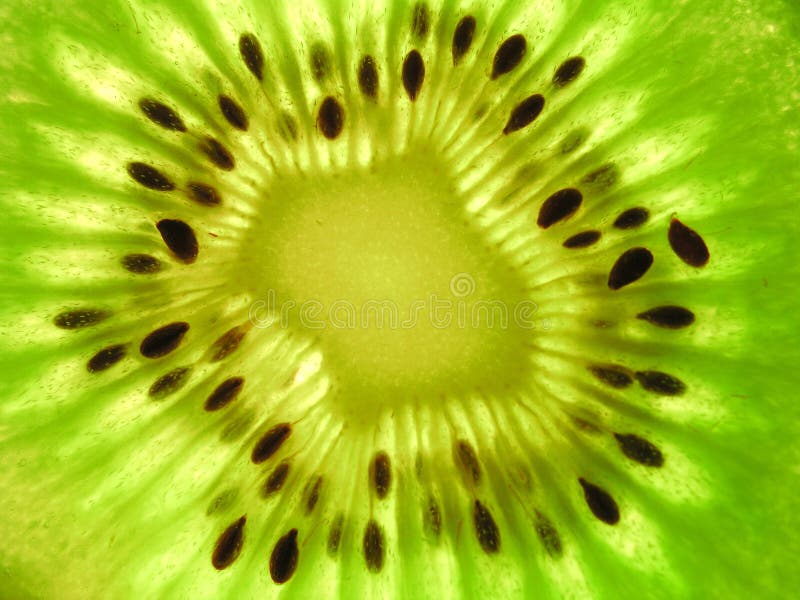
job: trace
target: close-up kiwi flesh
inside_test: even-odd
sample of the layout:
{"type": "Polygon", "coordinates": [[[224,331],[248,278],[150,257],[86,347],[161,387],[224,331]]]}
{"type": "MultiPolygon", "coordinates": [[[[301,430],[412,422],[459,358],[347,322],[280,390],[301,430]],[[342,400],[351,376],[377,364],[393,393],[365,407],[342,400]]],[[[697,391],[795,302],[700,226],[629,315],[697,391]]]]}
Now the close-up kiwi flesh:
{"type": "Polygon", "coordinates": [[[3,2],[0,146],[0,490],[0,599],[498,598],[790,598],[800,590],[800,429],[798,315],[800,268],[800,7],[794,0],[235,0],[18,1],[3,2]]]}

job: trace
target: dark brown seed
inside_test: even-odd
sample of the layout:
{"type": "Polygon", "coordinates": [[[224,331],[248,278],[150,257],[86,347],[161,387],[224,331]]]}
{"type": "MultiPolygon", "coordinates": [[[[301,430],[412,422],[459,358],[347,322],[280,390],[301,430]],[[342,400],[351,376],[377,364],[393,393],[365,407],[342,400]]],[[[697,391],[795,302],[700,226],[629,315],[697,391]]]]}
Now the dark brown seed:
{"type": "Polygon", "coordinates": [[[297,541],[298,529],[291,529],[287,534],[280,538],[273,548],[270,558],[270,574],[273,581],[278,584],[283,584],[291,578],[296,569],[299,556],[297,541]]]}
{"type": "Polygon", "coordinates": [[[165,129],[182,132],[186,132],[186,126],[175,111],[162,103],[150,98],[142,98],[139,102],[139,106],[142,111],[149,120],[165,129]]]}
{"type": "Polygon", "coordinates": [[[234,158],[224,145],[212,137],[206,136],[199,146],[200,150],[204,153],[209,160],[219,168],[228,171],[233,170],[235,166],[235,162],[234,158]]]}
{"type": "Polygon", "coordinates": [[[383,533],[379,525],[374,520],[370,520],[367,524],[363,538],[362,545],[366,563],[368,570],[374,573],[380,572],[383,566],[384,560],[384,544],[383,533]]]}
{"type": "Polygon", "coordinates": [[[493,61],[491,79],[493,80],[511,71],[519,65],[526,54],[527,48],[527,43],[525,37],[520,34],[515,34],[505,40],[500,46],[496,52],[493,61]]]}
{"type": "Polygon", "coordinates": [[[253,34],[248,33],[241,36],[239,40],[239,50],[243,60],[249,71],[260,81],[263,79],[263,73],[264,59],[260,44],[253,34]]]}
{"type": "Polygon", "coordinates": [[[587,230],[574,235],[563,242],[563,246],[566,248],[573,249],[589,247],[597,242],[601,237],[601,232],[596,230],[587,230]]]}
{"type": "Polygon", "coordinates": [[[537,511],[537,518],[535,526],[536,531],[546,551],[551,557],[556,558],[561,556],[563,551],[560,537],[558,532],[552,522],[543,515],[537,511]]]}
{"type": "Polygon", "coordinates": [[[318,502],[323,481],[323,477],[319,476],[312,482],[310,481],[305,490],[306,502],[306,515],[310,515],[313,511],[318,502]]]}
{"type": "Polygon", "coordinates": [[[474,525],[478,540],[485,553],[490,554],[499,552],[501,543],[500,534],[499,530],[489,510],[479,501],[475,500],[474,504],[473,519],[474,525]]]}
{"type": "Polygon", "coordinates": [[[226,406],[236,399],[241,391],[244,384],[244,378],[240,377],[231,377],[220,383],[212,393],[207,398],[204,405],[205,410],[210,412],[218,410],[226,406]]]}
{"type": "Polygon", "coordinates": [[[239,130],[246,131],[249,125],[248,119],[243,109],[235,100],[228,96],[224,95],[219,95],[218,102],[222,114],[231,125],[239,130]]]}
{"type": "Polygon", "coordinates": [[[359,87],[363,95],[370,99],[377,100],[379,87],[377,66],[373,57],[369,55],[365,55],[362,59],[359,66],[358,75],[359,87]]]}
{"type": "Polygon", "coordinates": [[[290,435],[291,433],[291,426],[287,423],[283,423],[273,427],[262,436],[256,444],[252,452],[251,457],[252,462],[256,464],[262,463],[275,454],[290,435]]]}
{"type": "Polygon", "coordinates": [[[469,15],[462,18],[457,25],[454,32],[452,43],[452,56],[454,65],[458,65],[471,47],[476,27],[476,20],[473,16],[469,15]]]}
{"type": "Polygon", "coordinates": [[[579,56],[572,57],[563,62],[557,69],[553,77],[553,84],[557,87],[564,87],[573,81],[581,74],[585,67],[585,60],[579,56]]]}
{"type": "Polygon", "coordinates": [[[587,368],[593,375],[602,382],[614,388],[621,389],[629,387],[633,382],[633,373],[624,367],[612,365],[602,366],[594,365],[587,368]]]}
{"type": "Polygon", "coordinates": [[[212,564],[216,570],[223,570],[232,564],[238,557],[242,549],[244,538],[244,530],[246,522],[246,516],[242,516],[228,527],[219,537],[216,542],[212,557],[212,564]]]}
{"type": "Polygon", "coordinates": [[[695,320],[695,315],[689,310],[679,306],[666,305],[653,308],[638,314],[637,318],[648,322],[659,327],[671,329],[678,329],[686,327],[692,324],[695,320]]]}
{"type": "Polygon", "coordinates": [[[419,41],[424,41],[429,32],[430,26],[430,15],[427,7],[423,2],[419,2],[413,7],[412,22],[411,27],[413,36],[419,41]]]}
{"type": "Polygon", "coordinates": [[[617,260],[610,271],[608,279],[608,287],[613,290],[617,290],[638,280],[647,272],[652,265],[654,260],[652,253],[647,248],[637,247],[625,251],[617,260]]]}
{"type": "Polygon", "coordinates": [[[175,189],[175,185],[169,178],[156,168],[141,162],[132,162],[127,164],[127,171],[131,178],[146,188],[157,191],[170,191],[175,189]]]}
{"type": "Polygon", "coordinates": [[[159,400],[165,398],[183,388],[187,382],[191,369],[187,367],[179,367],[158,378],[149,388],[148,395],[153,399],[159,400]]]}
{"type": "Polygon", "coordinates": [[[156,329],[145,337],[140,345],[140,352],[143,356],[153,359],[165,356],[173,351],[178,347],[187,331],[189,330],[190,326],[187,322],[174,322],[156,329]]]}
{"type": "Polygon", "coordinates": [[[537,223],[540,228],[546,229],[558,222],[568,219],[578,210],[582,202],[582,195],[579,190],[572,188],[566,188],[556,192],[546,199],[540,208],[537,223]]]}
{"type": "Polygon", "coordinates": [[[624,211],[617,217],[613,224],[614,228],[625,230],[639,227],[647,221],[649,217],[649,212],[646,208],[640,207],[636,207],[624,211]]]}
{"type": "Polygon", "coordinates": [[[682,395],[686,390],[686,386],[682,381],[671,375],[658,371],[640,371],[635,374],[637,380],[643,388],[649,391],[660,395],[671,396],[682,395]]]}
{"type": "Polygon", "coordinates": [[[651,467],[663,467],[664,459],[662,452],[653,444],[647,440],[634,434],[623,434],[615,433],[614,435],[618,443],[621,450],[625,456],[643,465],[651,467]]]}
{"type": "Polygon", "coordinates": [[[327,540],[327,553],[332,557],[337,554],[341,543],[342,531],[344,523],[344,514],[339,514],[333,521],[327,540]]]}
{"type": "Polygon", "coordinates": [[[617,524],[620,518],[618,505],[611,495],[603,489],[583,478],[579,478],[578,480],[583,489],[584,498],[587,505],[596,518],[605,523],[611,525],[617,524]]]}
{"type": "Polygon", "coordinates": [[[288,476],[290,469],[290,464],[287,462],[283,462],[275,467],[267,479],[264,486],[264,496],[268,497],[280,490],[284,484],[288,476]]]}
{"type": "Polygon", "coordinates": [[[187,264],[194,263],[199,253],[199,248],[196,236],[192,228],[183,221],[174,219],[163,219],[155,225],[161,235],[162,239],[166,245],[179,260],[187,264]]]}
{"type": "Polygon", "coordinates": [[[97,324],[105,320],[112,315],[110,312],[97,309],[79,309],[75,310],[65,311],[56,315],[53,321],[54,325],[62,329],[71,330],[83,328],[97,324]]]}
{"type": "Polygon", "coordinates": [[[671,221],[668,236],[669,243],[676,255],[687,264],[694,267],[704,267],[708,262],[710,256],[709,251],[702,237],[695,231],[687,226],[674,217],[671,221]]]}
{"type": "Polygon", "coordinates": [[[339,136],[344,126],[344,110],[337,100],[329,96],[324,99],[320,107],[317,118],[317,127],[327,139],[334,140],[339,136]]]}
{"type": "Polygon", "coordinates": [[[135,274],[152,274],[160,271],[162,267],[161,262],[155,257],[145,254],[128,254],[122,258],[121,264],[128,271],[135,274]]]}
{"type": "Polygon", "coordinates": [[[330,61],[325,47],[321,44],[314,44],[311,49],[310,56],[310,65],[313,78],[318,82],[322,82],[327,78],[330,68],[330,61]]]}
{"type": "Polygon", "coordinates": [[[243,327],[237,326],[228,331],[215,341],[211,348],[211,362],[217,362],[224,359],[238,349],[239,346],[247,334],[247,330],[243,327]]]}
{"type": "Polygon", "coordinates": [[[389,456],[385,452],[381,451],[375,455],[370,465],[369,472],[369,476],[370,482],[376,494],[379,499],[385,498],[389,491],[391,483],[391,468],[389,456]]]}
{"type": "Polygon", "coordinates": [[[421,54],[416,50],[412,50],[407,55],[404,60],[402,68],[402,78],[404,87],[411,101],[415,101],[422,87],[425,75],[425,66],[421,54]]]}
{"type": "Polygon", "coordinates": [[[126,344],[117,344],[102,349],[92,356],[87,363],[86,367],[88,372],[93,373],[104,371],[117,363],[125,357],[127,350],[126,344]]]}
{"type": "Polygon", "coordinates": [[[463,440],[458,440],[455,445],[454,452],[456,465],[462,474],[468,486],[480,484],[481,468],[475,451],[467,441],[463,440]]]}
{"type": "Polygon", "coordinates": [[[619,170],[615,164],[611,163],[602,166],[584,176],[581,182],[594,188],[598,191],[603,191],[613,186],[619,179],[619,170]]]}
{"type": "Polygon", "coordinates": [[[189,193],[191,199],[200,204],[208,206],[215,206],[221,204],[221,198],[215,187],[202,183],[194,182],[190,182],[187,186],[189,193]]]}
{"type": "Polygon", "coordinates": [[[438,538],[441,532],[441,512],[437,502],[432,496],[428,502],[427,508],[425,511],[425,525],[428,531],[438,538]]]}
{"type": "Polygon", "coordinates": [[[518,104],[512,111],[506,125],[503,130],[504,135],[508,135],[528,126],[537,118],[544,108],[545,101],[543,96],[539,94],[535,94],[530,96],[518,104]]]}

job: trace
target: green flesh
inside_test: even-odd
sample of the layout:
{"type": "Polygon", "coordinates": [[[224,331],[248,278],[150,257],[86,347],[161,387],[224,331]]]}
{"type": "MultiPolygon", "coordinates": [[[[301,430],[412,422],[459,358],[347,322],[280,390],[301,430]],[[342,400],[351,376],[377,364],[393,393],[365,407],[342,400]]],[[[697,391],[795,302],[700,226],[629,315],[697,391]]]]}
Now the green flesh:
{"type": "Polygon", "coordinates": [[[225,3],[133,2],[36,2],[4,7],[0,157],[0,374],[1,598],[635,598],[784,597],[800,587],[798,477],[797,318],[800,97],[800,11],[786,1],[603,2],[429,1],[426,20],[413,2],[298,1],[225,3]],[[341,322],[371,301],[396,307],[401,322],[432,296],[450,304],[453,322],[442,327],[423,313],[412,327],[341,322]],[[707,266],[692,266],[675,253],[667,236],[674,218],[700,234],[711,253],[707,266]],[[654,263],[641,278],[612,290],[608,280],[619,257],[632,247],[650,250],[654,263]],[[182,220],[194,230],[199,252],[180,260],[155,228],[162,219],[182,220]],[[545,228],[541,208],[552,193],[578,188],[583,200],[575,213],[545,228]],[[492,61],[499,46],[514,33],[526,36],[527,50],[518,67],[492,79],[492,61]],[[189,323],[176,349],[151,359],[139,344],[162,325],[189,323]],[[636,316],[667,304],[692,310],[694,323],[671,330],[636,316]],[[148,190],[125,170],[136,161],[153,166],[174,183],[172,191],[148,190]],[[145,97],[166,104],[181,118],[185,131],[160,127],[138,105],[145,97]],[[532,123],[510,132],[513,109],[534,93],[544,96],[544,109],[532,123]],[[472,45],[454,67],[451,40],[465,15],[477,19],[472,45]],[[480,304],[529,311],[506,326],[472,318],[480,304]],[[422,56],[426,73],[412,102],[402,65],[413,48],[422,56]],[[253,34],[264,54],[261,82],[239,52],[243,34],[253,34]],[[207,135],[216,138],[235,158],[232,170],[218,167],[199,149],[207,135]],[[246,514],[239,555],[220,558],[219,539],[246,514]],[[562,88],[551,83],[558,66],[575,55],[585,59],[584,71],[562,88]],[[363,55],[375,57],[377,98],[365,96],[357,74],[363,55]],[[126,355],[105,370],[90,373],[86,364],[102,349],[120,345],[126,355]],[[236,376],[245,381],[217,411],[203,410],[211,393],[236,376]],[[223,202],[209,207],[191,199],[190,181],[215,186],[223,202]],[[239,104],[248,122],[237,127],[220,112],[220,94],[239,104]],[[645,224],[628,229],[612,226],[621,212],[646,207],[645,224]],[[590,229],[603,233],[589,248],[564,248],[564,240],[590,229]],[[265,498],[264,484],[282,462],[290,465],[283,487],[265,498]],[[292,431],[272,455],[262,436],[283,423],[292,431]],[[123,256],[152,255],[146,274],[123,269],[123,256]],[[344,121],[318,121],[326,97],[335,99],[344,121]],[[76,310],[91,310],[99,322],[75,328],[76,310]],[[301,315],[302,303],[319,302],[323,316],[301,315]],[[329,540],[338,523],[342,528],[335,554],[329,540]],[[296,565],[289,557],[296,530],[296,565]]]}

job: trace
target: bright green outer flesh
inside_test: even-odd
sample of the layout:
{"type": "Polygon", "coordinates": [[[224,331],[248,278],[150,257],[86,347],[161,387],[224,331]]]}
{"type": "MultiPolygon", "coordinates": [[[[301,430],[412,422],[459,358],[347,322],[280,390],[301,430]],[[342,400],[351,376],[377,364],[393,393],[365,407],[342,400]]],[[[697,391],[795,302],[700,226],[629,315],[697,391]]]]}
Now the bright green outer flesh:
{"type": "Polygon", "coordinates": [[[798,349],[797,338],[800,69],[800,10],[788,2],[668,1],[431,2],[431,32],[423,44],[408,35],[412,3],[331,0],[192,4],[136,1],[5,3],[3,25],[0,222],[0,490],[0,595],[4,598],[585,598],[787,597],[800,587],[798,349]],[[536,329],[526,330],[309,331],[301,326],[252,328],[239,351],[221,363],[208,363],[208,347],[224,332],[247,321],[249,308],[272,288],[301,299],[393,299],[402,304],[425,291],[447,294],[451,276],[467,272],[478,285],[470,300],[535,301],[536,329]],[[608,161],[620,166],[621,182],[609,192],[587,193],[579,214],[544,232],[535,226],[543,198],[608,161]],[[586,365],[609,362],[673,373],[687,383],[688,393],[674,398],[604,387],[588,374],[586,365]],[[226,200],[217,209],[193,205],[179,192],[156,193],[135,185],[124,172],[131,159],[153,163],[180,183],[193,176],[217,185],[226,200]],[[258,495],[275,459],[256,467],[248,457],[261,432],[283,420],[295,428],[280,457],[290,457],[295,476],[273,500],[258,495]],[[201,255],[190,267],[171,260],[152,223],[163,217],[183,217],[198,233],[201,255]],[[620,252],[636,244],[651,248],[657,261],[644,279],[616,293],[605,288],[607,272],[620,252]],[[712,256],[704,270],[687,267],[670,251],[665,231],[674,214],[703,235],[712,256]],[[192,324],[180,349],[157,362],[139,357],[135,347],[155,327],[179,319],[192,324]],[[290,527],[299,529],[300,557],[295,575],[281,587],[273,583],[267,570],[272,546],[290,527]],[[497,44],[517,31],[529,37],[529,56],[514,73],[490,83],[487,74],[497,44]],[[665,452],[665,467],[651,470],[625,459],[610,433],[616,431],[644,434],[665,452]],[[249,517],[241,556],[227,570],[214,571],[210,558],[218,534],[243,513],[249,517]],[[614,527],[592,518],[576,478],[599,482],[618,500],[622,518],[614,527]],[[668,302],[690,307],[698,321],[683,331],[662,330],[634,318],[641,311],[668,302]],[[229,174],[210,168],[196,150],[191,131],[212,133],[234,151],[238,168],[229,174]],[[546,94],[546,109],[533,126],[507,137],[499,135],[514,104],[534,91],[546,94]],[[482,553],[470,520],[474,497],[490,508],[502,534],[501,553],[482,553]],[[314,130],[316,109],[327,94],[339,98],[347,114],[342,136],[331,143],[314,130]],[[191,133],[166,132],[144,118],[135,103],[150,95],[177,109],[191,133]],[[401,60],[411,47],[419,47],[428,70],[419,100],[410,104],[399,80],[401,60]],[[453,463],[452,443],[464,437],[476,448],[485,478],[478,490],[467,487],[453,463]],[[366,570],[360,538],[369,517],[380,523],[386,535],[385,565],[378,575],[366,570]],[[114,316],[96,327],[64,332],[51,324],[56,313],[85,306],[110,309],[114,316]],[[203,412],[203,401],[222,379],[239,373],[247,378],[242,396],[220,413],[203,412]],[[378,501],[368,487],[367,466],[377,449],[391,455],[393,479],[389,499],[378,501]],[[479,20],[473,47],[458,69],[451,66],[450,42],[455,23],[467,13],[479,20]],[[380,75],[380,101],[374,106],[359,96],[355,67],[363,52],[375,55],[380,75]],[[159,403],[146,396],[155,378],[180,365],[195,365],[187,387],[159,403]],[[267,63],[261,87],[242,63],[236,41],[249,31],[261,41],[267,63]],[[84,364],[100,347],[130,341],[130,355],[107,372],[89,375],[84,364]],[[586,58],[586,71],[571,86],[554,93],[548,81],[559,62],[578,53],[586,58]],[[237,97],[251,120],[247,134],[232,131],[215,106],[219,92],[237,97]],[[132,276],[118,266],[122,254],[150,252],[169,266],[155,276],[132,276]],[[332,77],[320,86],[309,75],[308,54],[313,40],[323,41],[333,57],[332,77]],[[614,232],[609,224],[622,209],[639,205],[651,209],[649,223],[633,232],[614,232]],[[535,531],[537,510],[560,532],[564,556],[548,557],[535,531]],[[437,543],[423,529],[422,510],[431,493],[442,503],[442,537],[437,543]],[[560,242],[588,227],[604,230],[604,240],[589,250],[567,251],[560,242]],[[325,554],[326,532],[340,511],[347,521],[338,558],[325,554]],[[315,473],[325,477],[319,504],[310,517],[302,509],[303,488],[315,473]],[[284,109],[296,117],[300,139],[289,145],[276,125],[284,109]],[[586,131],[584,144],[566,155],[559,148],[575,131],[586,131]],[[602,430],[593,436],[577,429],[569,416],[591,421],[602,430]],[[207,515],[220,493],[231,501],[207,515]]]}

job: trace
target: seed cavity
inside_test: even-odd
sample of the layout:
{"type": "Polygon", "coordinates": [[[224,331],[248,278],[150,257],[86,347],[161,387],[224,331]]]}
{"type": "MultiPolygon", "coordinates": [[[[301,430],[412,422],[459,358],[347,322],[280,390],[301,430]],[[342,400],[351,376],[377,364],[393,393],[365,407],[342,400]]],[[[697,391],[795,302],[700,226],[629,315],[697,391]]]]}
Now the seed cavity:
{"type": "Polygon", "coordinates": [[[654,260],[652,253],[648,249],[641,247],[635,247],[624,252],[617,260],[610,271],[608,279],[608,287],[612,290],[617,290],[630,284],[635,282],[645,275],[652,265],[654,260]]]}
{"type": "Polygon", "coordinates": [[[624,367],[615,365],[593,365],[587,368],[596,378],[605,384],[616,389],[623,389],[628,387],[633,383],[634,379],[633,373],[624,367]]]}
{"type": "Polygon", "coordinates": [[[223,570],[230,566],[240,555],[244,540],[244,530],[246,522],[246,515],[244,515],[228,527],[219,537],[216,542],[212,557],[212,564],[216,570],[223,570]]]}
{"type": "Polygon", "coordinates": [[[686,327],[695,322],[695,316],[693,312],[683,307],[671,305],[666,305],[653,308],[638,314],[637,318],[648,322],[656,326],[669,329],[678,329],[686,327]]]}
{"type": "Polygon", "coordinates": [[[705,266],[708,262],[710,256],[709,251],[702,237],[694,230],[690,228],[674,217],[671,221],[668,236],[668,240],[672,249],[679,258],[688,265],[699,268],[705,266]]]}
{"type": "Polygon", "coordinates": [[[290,113],[283,111],[278,125],[281,135],[288,141],[296,141],[298,137],[298,132],[297,125],[293,117],[290,113]]]}
{"type": "Polygon", "coordinates": [[[158,400],[165,398],[181,389],[187,383],[191,368],[187,367],[179,367],[159,377],[150,387],[147,394],[153,399],[158,400]]]}
{"type": "Polygon", "coordinates": [[[123,257],[121,263],[123,267],[128,271],[135,274],[151,274],[159,272],[162,268],[161,262],[155,257],[145,254],[133,253],[135,254],[129,254],[123,257]]]}
{"type": "Polygon", "coordinates": [[[338,552],[341,542],[342,532],[344,524],[344,515],[340,513],[333,521],[327,540],[327,551],[330,557],[334,557],[338,552]]]}
{"type": "Polygon", "coordinates": [[[439,538],[441,531],[441,511],[438,503],[435,498],[430,497],[428,501],[427,507],[424,511],[424,523],[426,528],[434,537],[439,538]]]}
{"type": "Polygon", "coordinates": [[[577,479],[583,488],[584,498],[587,505],[596,518],[605,523],[610,525],[614,525],[619,522],[620,517],[618,505],[610,494],[600,487],[582,478],[577,479]]]}
{"type": "Polygon", "coordinates": [[[424,41],[428,34],[430,29],[430,14],[426,5],[422,2],[418,2],[413,8],[412,21],[412,35],[419,41],[424,41]]]}
{"type": "Polygon", "coordinates": [[[269,497],[279,491],[283,486],[288,476],[290,469],[290,464],[284,461],[275,467],[265,482],[263,492],[265,497],[269,497]]]}
{"type": "Polygon", "coordinates": [[[236,399],[241,391],[244,384],[244,378],[240,377],[231,377],[220,383],[214,391],[207,398],[204,405],[204,409],[209,412],[220,410],[236,399]]]}
{"type": "Polygon", "coordinates": [[[546,229],[555,224],[571,217],[579,208],[582,202],[582,195],[579,190],[572,188],[567,188],[558,191],[547,198],[540,208],[537,223],[540,228],[546,229]]]}
{"type": "Polygon", "coordinates": [[[90,358],[86,365],[87,371],[91,373],[95,373],[107,370],[125,357],[127,352],[127,344],[117,344],[106,347],[100,350],[90,358]]]}
{"type": "Polygon", "coordinates": [[[544,108],[545,101],[543,96],[539,94],[533,94],[515,106],[503,130],[503,135],[508,135],[524,128],[531,124],[537,118],[544,108]]]}
{"type": "Polygon", "coordinates": [[[153,359],[165,356],[173,351],[178,347],[186,333],[190,327],[188,323],[184,322],[174,322],[156,329],[146,336],[140,344],[140,352],[144,357],[153,359]]]}
{"type": "Polygon", "coordinates": [[[501,76],[510,72],[520,64],[527,51],[527,42],[525,37],[521,34],[515,34],[503,41],[494,55],[492,68],[491,79],[494,80],[501,76]]]}
{"type": "Polygon", "coordinates": [[[313,480],[308,483],[304,494],[306,498],[306,515],[310,515],[312,513],[318,502],[323,481],[322,476],[318,476],[313,480]]]}
{"type": "Polygon", "coordinates": [[[613,162],[600,167],[589,173],[582,178],[581,182],[593,188],[597,191],[605,191],[617,183],[620,175],[617,166],[613,162]]]}
{"type": "Polygon", "coordinates": [[[365,529],[362,544],[366,565],[369,571],[373,573],[377,573],[381,571],[384,563],[384,542],[383,533],[376,521],[370,520],[365,529]]]}
{"type": "Polygon", "coordinates": [[[358,80],[361,93],[366,97],[372,100],[376,100],[378,96],[379,85],[378,78],[378,73],[376,63],[373,57],[369,55],[365,55],[361,60],[358,71],[358,80]]]}
{"type": "Polygon", "coordinates": [[[649,219],[649,212],[646,208],[640,207],[634,207],[623,212],[617,217],[613,224],[614,227],[618,229],[625,230],[637,228],[644,224],[649,219]]]}
{"type": "Polygon", "coordinates": [[[330,70],[330,62],[327,51],[323,45],[319,43],[317,43],[312,46],[309,59],[312,76],[318,83],[322,83],[327,77],[330,70]]]}
{"type": "Polygon", "coordinates": [[[164,242],[169,249],[178,259],[186,264],[191,264],[195,262],[199,252],[199,246],[193,229],[183,221],[174,219],[164,219],[155,224],[164,242]]]}
{"type": "Polygon", "coordinates": [[[243,326],[238,326],[231,329],[225,333],[212,344],[211,351],[211,362],[217,362],[224,359],[237,350],[247,333],[247,331],[243,326]]]}
{"type": "Polygon", "coordinates": [[[563,242],[563,247],[570,249],[574,249],[585,248],[594,245],[601,237],[601,232],[597,230],[587,230],[574,235],[563,242]]]}
{"type": "Polygon", "coordinates": [[[240,54],[248,70],[260,81],[263,79],[263,73],[264,59],[262,50],[259,42],[253,34],[247,33],[241,36],[239,40],[239,48],[240,54]]]}
{"type": "Polygon", "coordinates": [[[469,487],[479,485],[481,477],[481,468],[475,451],[471,445],[465,440],[458,440],[454,446],[455,464],[461,473],[466,485],[469,487]]]}
{"type": "Polygon", "coordinates": [[[175,184],[165,175],[153,166],[140,162],[132,162],[127,164],[127,171],[131,178],[141,185],[149,189],[157,191],[170,191],[175,189],[175,184]]]}
{"type": "Polygon", "coordinates": [[[473,514],[473,521],[478,540],[481,547],[485,553],[490,554],[499,552],[501,543],[500,534],[499,530],[489,510],[479,501],[475,499],[473,514]]]}
{"type": "Polygon", "coordinates": [[[186,185],[191,199],[199,204],[207,206],[218,206],[221,202],[221,197],[216,188],[206,184],[197,182],[191,182],[186,185]]]}
{"type": "Polygon", "coordinates": [[[370,465],[369,473],[371,484],[378,498],[382,499],[386,497],[390,489],[391,483],[391,468],[389,456],[385,451],[379,451],[374,457],[370,465]]]}
{"type": "Polygon", "coordinates": [[[226,95],[219,95],[218,100],[219,107],[223,115],[230,125],[242,131],[246,131],[249,126],[249,121],[242,107],[232,98],[226,95]]]}
{"type": "Polygon", "coordinates": [[[277,584],[283,584],[291,578],[296,569],[299,556],[297,541],[298,529],[292,529],[277,541],[271,553],[269,567],[272,580],[277,584]]]}
{"type": "Polygon", "coordinates": [[[686,385],[680,380],[673,376],[663,372],[657,371],[640,371],[636,373],[636,378],[640,385],[646,390],[660,395],[669,396],[673,396],[682,395],[686,390],[686,385]]]}
{"type": "Polygon", "coordinates": [[[324,99],[320,107],[317,118],[317,126],[326,138],[333,140],[339,136],[343,128],[344,122],[344,111],[342,107],[335,98],[329,96],[324,99]]]}
{"type": "Polygon", "coordinates": [[[537,511],[537,516],[535,526],[536,531],[545,550],[551,557],[556,558],[561,557],[563,550],[560,535],[551,521],[542,514],[537,511]]]}
{"type": "Polygon", "coordinates": [[[407,55],[404,60],[402,68],[402,78],[404,87],[408,96],[412,102],[415,101],[422,87],[425,75],[425,66],[421,54],[416,50],[412,50],[407,55]]]}
{"type": "Polygon", "coordinates": [[[234,169],[235,165],[235,160],[231,154],[220,141],[208,135],[200,144],[199,148],[214,165],[223,170],[230,171],[234,169]]]}
{"type": "Polygon", "coordinates": [[[97,309],[80,309],[62,312],[55,316],[53,322],[55,326],[62,329],[71,330],[79,329],[94,325],[99,323],[111,316],[111,312],[97,309]]]}
{"type": "Polygon", "coordinates": [[[209,516],[226,511],[226,510],[232,506],[239,493],[236,488],[230,488],[220,493],[216,498],[215,497],[206,509],[206,515],[209,516]]]}
{"type": "Polygon", "coordinates": [[[645,466],[654,467],[663,467],[664,459],[662,452],[653,444],[647,440],[634,434],[623,434],[615,433],[614,435],[623,454],[632,460],[645,466]]]}
{"type": "Polygon", "coordinates": [[[291,426],[287,423],[283,423],[273,427],[264,434],[255,445],[251,455],[251,459],[254,464],[258,464],[262,463],[274,455],[280,448],[283,443],[287,440],[291,433],[291,426]]]}
{"type": "Polygon", "coordinates": [[[585,60],[579,56],[575,56],[564,61],[557,69],[553,77],[553,82],[554,86],[561,88],[569,84],[579,77],[585,67],[585,60]]]}
{"type": "Polygon", "coordinates": [[[468,14],[459,21],[455,29],[452,42],[452,56],[454,66],[459,64],[470,49],[472,44],[476,27],[476,18],[468,14]]]}
{"type": "Polygon", "coordinates": [[[160,102],[151,98],[142,98],[139,102],[139,106],[141,110],[149,120],[165,129],[181,132],[186,132],[186,127],[179,115],[171,108],[160,102]]]}

